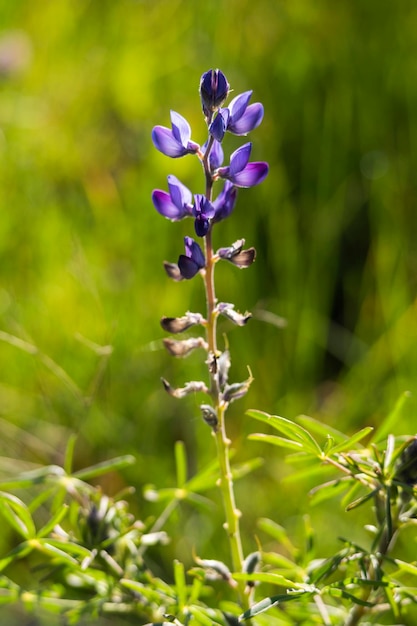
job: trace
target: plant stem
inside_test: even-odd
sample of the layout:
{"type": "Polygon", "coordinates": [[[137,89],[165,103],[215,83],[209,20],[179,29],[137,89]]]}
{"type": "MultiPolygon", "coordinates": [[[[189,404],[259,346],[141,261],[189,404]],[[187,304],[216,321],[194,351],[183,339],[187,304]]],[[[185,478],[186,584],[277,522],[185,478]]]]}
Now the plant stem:
{"type": "MultiPolygon", "coordinates": [[[[234,572],[241,572],[243,563],[243,553],[239,522],[240,512],[236,507],[229,452],[231,442],[227,435],[225,423],[225,415],[226,407],[221,395],[217,365],[217,360],[219,353],[217,346],[217,318],[218,314],[216,308],[217,301],[215,292],[214,273],[216,259],[213,254],[212,235],[212,224],[204,238],[205,248],[206,265],[204,277],[207,311],[207,319],[206,336],[208,347],[208,364],[210,379],[210,393],[217,418],[217,426],[213,431],[216,441],[216,446],[220,472],[219,485],[222,495],[226,521],[224,525],[228,536],[231,554],[232,565],[234,572]]],[[[211,202],[213,181],[209,164],[209,154],[214,141],[211,136],[202,162],[206,178],[206,198],[211,202]]],[[[242,602],[247,609],[248,598],[244,593],[245,585],[242,581],[238,587],[242,602]]]]}

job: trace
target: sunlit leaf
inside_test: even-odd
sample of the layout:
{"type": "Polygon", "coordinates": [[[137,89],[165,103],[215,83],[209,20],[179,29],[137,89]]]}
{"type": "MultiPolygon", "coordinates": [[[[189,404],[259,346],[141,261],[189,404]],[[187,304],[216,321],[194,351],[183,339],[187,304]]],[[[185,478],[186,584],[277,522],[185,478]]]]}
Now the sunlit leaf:
{"type": "Polygon", "coordinates": [[[136,458],[132,455],[123,455],[94,465],[75,472],[74,471],[73,476],[81,480],[89,480],[97,477],[109,472],[123,469],[136,463],[136,458]]]}
{"type": "Polygon", "coordinates": [[[277,446],[287,448],[293,450],[302,450],[304,445],[300,442],[298,442],[275,435],[271,435],[260,433],[253,433],[248,436],[248,440],[258,441],[271,444],[277,446]]]}
{"type": "Polygon", "coordinates": [[[357,443],[363,439],[373,431],[373,427],[365,427],[344,441],[331,448],[327,455],[334,455],[347,450],[352,449],[355,445],[357,443]]]}
{"type": "Polygon", "coordinates": [[[27,540],[36,535],[36,528],[29,510],[27,506],[18,498],[12,494],[4,492],[0,492],[0,512],[7,520],[12,527],[27,540]]]}
{"type": "Polygon", "coordinates": [[[248,414],[252,417],[269,425],[283,433],[287,437],[292,438],[296,441],[301,441],[308,452],[321,456],[322,455],[322,451],[319,445],[312,435],[303,427],[288,419],[280,416],[272,415],[256,410],[249,410],[248,414]]]}

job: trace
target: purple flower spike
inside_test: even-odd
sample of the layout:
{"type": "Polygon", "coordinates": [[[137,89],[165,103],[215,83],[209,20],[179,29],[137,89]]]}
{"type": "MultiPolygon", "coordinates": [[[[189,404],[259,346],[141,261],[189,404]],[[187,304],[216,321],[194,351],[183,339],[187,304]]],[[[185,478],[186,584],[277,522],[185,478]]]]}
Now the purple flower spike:
{"type": "Polygon", "coordinates": [[[237,189],[230,181],[226,180],[223,189],[217,197],[213,202],[213,206],[215,210],[215,214],[213,222],[218,222],[228,217],[232,212],[235,206],[237,197],[237,189]]]}
{"type": "Polygon", "coordinates": [[[193,154],[199,151],[200,146],[191,140],[191,129],[189,124],[186,119],[172,110],[170,115],[171,119],[172,129],[162,126],[155,126],[152,131],[152,139],[155,146],[158,150],[167,156],[174,158],[178,158],[187,154],[193,154]]]}
{"type": "Polygon", "coordinates": [[[203,195],[199,194],[195,194],[195,202],[193,210],[193,213],[195,217],[195,229],[197,236],[203,237],[208,233],[211,218],[213,218],[215,214],[215,209],[211,202],[203,195]]]}
{"type": "Polygon", "coordinates": [[[259,126],[262,121],[264,113],[263,104],[257,103],[247,106],[252,94],[252,91],[248,91],[235,97],[230,103],[228,108],[230,113],[227,128],[228,131],[236,135],[245,135],[259,126]]]}
{"type": "Polygon", "coordinates": [[[219,108],[227,97],[230,86],[224,74],[219,69],[213,70],[213,69],[204,73],[201,78],[200,85],[200,95],[202,103],[202,107],[206,118],[211,119],[212,113],[219,108]]]}
{"type": "Polygon", "coordinates": [[[178,266],[182,276],[186,279],[192,279],[199,271],[205,267],[205,257],[199,245],[190,237],[186,236],[184,239],[185,247],[185,255],[180,255],[178,262],[178,266]]]}
{"type": "Polygon", "coordinates": [[[166,218],[176,222],[187,216],[191,216],[193,207],[192,202],[192,195],[189,189],[184,185],[173,175],[168,175],[168,183],[169,193],[161,190],[154,190],[152,194],[152,200],[157,211],[166,218]]]}
{"type": "Polygon", "coordinates": [[[217,170],[217,175],[230,181],[237,187],[251,187],[260,183],[264,180],[268,173],[269,168],[267,163],[263,162],[255,162],[249,163],[249,159],[252,146],[251,142],[242,146],[232,153],[230,160],[230,165],[227,167],[222,167],[217,170]]]}

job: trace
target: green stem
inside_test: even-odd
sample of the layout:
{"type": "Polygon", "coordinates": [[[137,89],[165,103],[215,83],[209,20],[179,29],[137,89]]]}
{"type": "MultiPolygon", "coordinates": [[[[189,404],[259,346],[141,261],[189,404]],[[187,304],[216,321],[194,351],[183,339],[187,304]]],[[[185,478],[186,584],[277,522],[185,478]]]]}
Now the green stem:
{"type": "MultiPolygon", "coordinates": [[[[217,314],[216,306],[217,302],[215,290],[214,273],[216,259],[213,252],[212,237],[212,227],[211,224],[204,240],[205,246],[206,265],[204,277],[207,311],[207,319],[206,336],[208,347],[208,357],[210,381],[210,393],[217,418],[217,427],[213,432],[215,436],[220,475],[219,484],[222,496],[225,514],[225,527],[229,541],[233,571],[241,573],[243,562],[243,553],[239,522],[240,512],[236,507],[232,474],[230,463],[230,441],[227,435],[225,421],[226,406],[222,399],[216,363],[219,353],[217,346],[217,314]]],[[[211,136],[202,162],[206,178],[206,198],[211,201],[213,182],[209,164],[209,154],[214,141],[211,136]]],[[[240,582],[238,586],[239,593],[244,609],[248,608],[248,598],[244,592],[245,582],[240,582]]]]}

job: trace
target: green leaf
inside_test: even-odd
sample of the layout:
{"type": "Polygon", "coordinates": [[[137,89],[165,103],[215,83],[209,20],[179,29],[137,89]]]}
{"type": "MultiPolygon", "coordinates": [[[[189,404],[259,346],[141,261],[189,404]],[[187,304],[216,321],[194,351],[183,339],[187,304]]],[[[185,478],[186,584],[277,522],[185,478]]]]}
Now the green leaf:
{"type": "Polygon", "coordinates": [[[301,593],[297,593],[279,594],[275,596],[268,597],[256,603],[248,610],[243,613],[239,618],[241,620],[245,620],[250,619],[260,614],[281,603],[296,600],[307,594],[303,592],[301,593]]]}
{"type": "Polygon", "coordinates": [[[331,448],[329,452],[328,451],[328,456],[333,455],[354,447],[356,443],[357,443],[364,438],[373,431],[373,427],[365,427],[344,441],[331,448]]]}
{"type": "Polygon", "coordinates": [[[355,500],[349,503],[346,507],[346,511],[349,511],[360,506],[372,498],[378,493],[379,489],[379,487],[361,496],[355,500]]]}
{"type": "Polygon", "coordinates": [[[248,573],[236,573],[232,575],[235,580],[258,582],[267,583],[287,588],[295,588],[299,589],[304,585],[301,583],[295,582],[278,573],[255,572],[250,574],[248,573]]]}
{"type": "Polygon", "coordinates": [[[345,491],[350,487],[350,482],[344,479],[338,479],[319,485],[314,488],[309,492],[311,505],[316,505],[321,503],[327,500],[337,496],[345,491]]]}
{"type": "Polygon", "coordinates": [[[186,585],[184,564],[176,559],[174,562],[174,577],[179,609],[182,611],[186,604],[187,596],[187,590],[186,585]]]}
{"type": "Polygon", "coordinates": [[[269,435],[262,433],[253,433],[248,436],[248,440],[260,441],[264,443],[268,443],[277,446],[289,449],[298,451],[303,449],[303,446],[301,442],[298,442],[275,435],[269,435]]]}
{"type": "Polygon", "coordinates": [[[176,464],[177,486],[180,488],[182,488],[186,482],[187,478],[187,462],[185,446],[182,441],[177,441],[175,444],[175,458],[176,464]]]}
{"type": "Polygon", "coordinates": [[[7,567],[14,561],[18,559],[23,558],[28,555],[32,551],[32,547],[29,543],[25,541],[16,547],[7,554],[7,556],[0,560],[0,572],[4,570],[7,567]]]}
{"type": "Polygon", "coordinates": [[[55,465],[50,465],[48,466],[43,466],[39,468],[22,473],[15,478],[0,482],[0,487],[3,489],[15,489],[31,487],[33,485],[41,485],[43,484],[52,478],[59,478],[66,475],[64,470],[60,467],[55,465]]]}
{"type": "Polygon", "coordinates": [[[132,465],[137,461],[133,455],[123,455],[91,466],[73,473],[73,476],[81,480],[89,480],[98,476],[100,476],[111,471],[119,470],[132,465]]]}
{"type": "Polygon", "coordinates": [[[282,417],[274,415],[270,415],[261,411],[255,410],[249,410],[247,413],[252,417],[271,426],[282,433],[287,437],[295,441],[302,442],[305,450],[320,457],[322,456],[322,451],[319,445],[312,435],[304,428],[292,421],[282,417]]]}
{"type": "Polygon", "coordinates": [[[56,525],[58,525],[66,515],[68,511],[68,505],[64,505],[59,509],[58,509],[48,522],[38,531],[37,538],[44,537],[50,533],[56,525]]]}
{"type": "Polygon", "coordinates": [[[0,511],[14,529],[26,539],[30,539],[36,535],[36,528],[29,510],[28,508],[20,499],[13,495],[5,492],[0,492],[0,511]]]}

